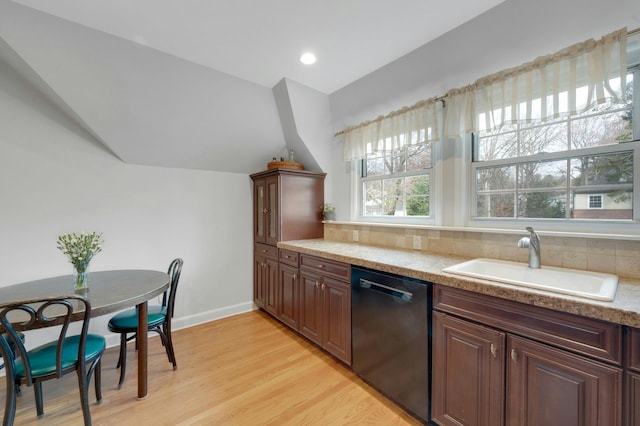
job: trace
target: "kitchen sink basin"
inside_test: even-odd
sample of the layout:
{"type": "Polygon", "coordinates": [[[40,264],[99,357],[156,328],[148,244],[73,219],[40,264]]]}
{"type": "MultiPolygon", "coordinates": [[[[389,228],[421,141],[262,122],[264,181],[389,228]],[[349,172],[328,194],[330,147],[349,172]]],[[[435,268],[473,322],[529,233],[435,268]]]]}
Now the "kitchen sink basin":
{"type": "Polygon", "coordinates": [[[603,301],[610,301],[614,300],[618,282],[618,276],[602,273],[562,268],[543,266],[539,269],[529,268],[527,264],[515,262],[478,258],[448,267],[442,270],[448,273],[496,281],[526,287],[603,301]]]}

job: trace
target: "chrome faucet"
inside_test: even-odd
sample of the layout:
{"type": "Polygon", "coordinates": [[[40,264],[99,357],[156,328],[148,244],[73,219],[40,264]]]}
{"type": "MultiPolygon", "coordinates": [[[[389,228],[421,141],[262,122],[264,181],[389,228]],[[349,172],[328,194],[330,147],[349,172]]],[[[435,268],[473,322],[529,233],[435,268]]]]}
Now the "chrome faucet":
{"type": "Polygon", "coordinates": [[[529,248],[529,268],[538,269],[541,267],[540,252],[540,241],[538,236],[535,232],[532,227],[526,227],[526,230],[530,233],[530,237],[524,237],[519,240],[517,244],[518,248],[529,248]]]}

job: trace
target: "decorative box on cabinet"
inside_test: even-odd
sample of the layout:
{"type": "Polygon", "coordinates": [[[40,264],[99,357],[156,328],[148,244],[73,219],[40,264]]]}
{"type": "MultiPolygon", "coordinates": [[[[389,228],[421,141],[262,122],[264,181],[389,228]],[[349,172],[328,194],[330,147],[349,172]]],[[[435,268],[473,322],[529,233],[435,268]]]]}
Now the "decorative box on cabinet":
{"type": "Polygon", "coordinates": [[[622,328],[618,325],[442,286],[437,284],[434,289],[433,417],[433,421],[441,425],[505,425],[514,426],[534,424],[555,425],[620,425],[622,409],[622,328]]]}

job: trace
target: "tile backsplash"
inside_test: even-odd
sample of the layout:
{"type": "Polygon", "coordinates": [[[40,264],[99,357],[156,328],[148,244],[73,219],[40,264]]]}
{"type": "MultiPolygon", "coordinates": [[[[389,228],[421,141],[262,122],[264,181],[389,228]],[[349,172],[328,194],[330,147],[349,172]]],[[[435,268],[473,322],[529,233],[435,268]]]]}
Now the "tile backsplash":
{"type": "MultiPolygon", "coordinates": [[[[475,230],[443,230],[355,224],[335,223],[324,222],[324,238],[329,241],[354,242],[379,246],[462,256],[471,258],[482,257],[513,261],[528,262],[528,250],[516,248],[519,237],[527,236],[526,231],[516,232],[511,230],[501,233],[494,230],[489,231],[475,230]]],[[[575,236],[557,236],[540,233],[542,265],[554,266],[610,273],[623,277],[640,279],[640,240],[623,240],[575,236]]]]}

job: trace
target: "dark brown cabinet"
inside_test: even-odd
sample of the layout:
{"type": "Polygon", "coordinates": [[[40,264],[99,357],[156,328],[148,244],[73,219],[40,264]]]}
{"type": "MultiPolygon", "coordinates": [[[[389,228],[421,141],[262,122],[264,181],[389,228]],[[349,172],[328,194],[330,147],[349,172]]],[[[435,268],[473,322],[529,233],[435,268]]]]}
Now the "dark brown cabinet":
{"type": "Polygon", "coordinates": [[[279,271],[277,242],[285,240],[321,238],[323,234],[321,207],[324,201],[324,183],[325,173],[283,169],[274,169],[252,174],[253,188],[254,266],[254,301],[257,306],[277,317],[285,318],[285,323],[293,326],[295,312],[296,306],[290,305],[281,306],[280,303],[289,303],[289,297],[294,290],[292,281],[285,289],[285,284],[280,282],[281,278],[292,279],[294,274],[282,276],[279,271]]]}
{"type": "Polygon", "coordinates": [[[279,266],[277,316],[279,320],[295,330],[299,330],[299,275],[298,268],[281,262],[279,266]]]}
{"type": "Polygon", "coordinates": [[[628,328],[627,339],[628,368],[625,374],[626,404],[626,418],[625,425],[632,426],[640,426],[640,329],[632,328],[628,328]]]}
{"type": "Polygon", "coordinates": [[[274,315],[277,313],[278,275],[277,248],[259,243],[255,245],[254,256],[254,302],[261,308],[274,315]]]}
{"type": "Polygon", "coordinates": [[[325,173],[283,169],[274,169],[252,174],[254,198],[254,241],[274,246],[280,241],[302,239],[319,238],[323,237],[322,206],[324,202],[324,183],[325,173]]]}
{"type": "Polygon", "coordinates": [[[505,333],[439,312],[433,312],[433,366],[432,419],[442,425],[491,425],[500,426],[504,424],[504,361],[505,333]]]}
{"type": "Polygon", "coordinates": [[[433,421],[441,425],[506,425],[510,426],[531,425],[621,425],[622,403],[622,327],[617,325],[437,285],[434,287],[433,372],[433,421]]]}
{"type": "Polygon", "coordinates": [[[254,179],[254,242],[275,245],[278,240],[278,177],[273,175],[263,177],[254,179]]]}
{"type": "Polygon", "coordinates": [[[300,333],[345,363],[351,366],[351,306],[350,265],[302,254],[300,258],[300,276],[301,280],[300,295],[300,333]]]}
{"type": "Polygon", "coordinates": [[[621,425],[622,370],[618,368],[523,338],[509,335],[508,340],[507,389],[506,424],[515,426],[536,425],[562,426],[573,425],[595,426],[600,425],[621,425]]]}

